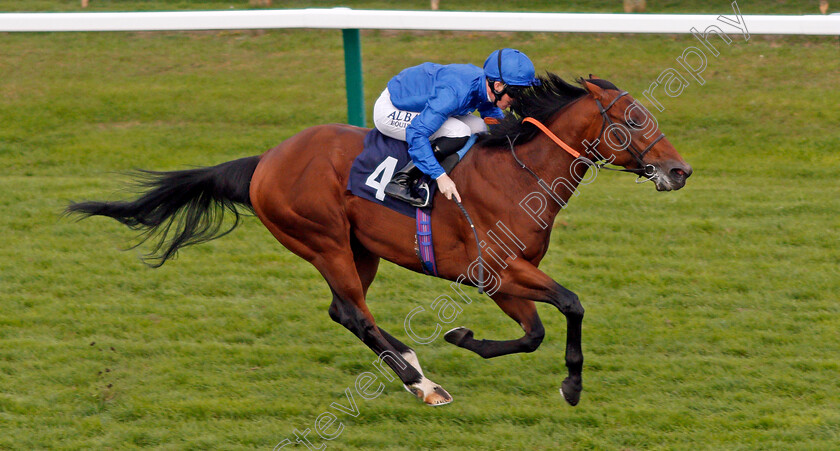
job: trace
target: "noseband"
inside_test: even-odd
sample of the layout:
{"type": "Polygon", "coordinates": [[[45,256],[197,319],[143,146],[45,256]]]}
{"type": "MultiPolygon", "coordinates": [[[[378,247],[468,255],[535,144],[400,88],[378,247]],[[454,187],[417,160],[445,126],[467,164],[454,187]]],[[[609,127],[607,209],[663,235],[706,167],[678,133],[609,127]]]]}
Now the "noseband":
{"type": "MultiPolygon", "coordinates": [[[[617,171],[634,173],[640,178],[644,177],[646,181],[651,180],[655,175],[655,169],[653,165],[644,163],[644,156],[661,140],[666,136],[662,133],[648,145],[645,149],[640,152],[632,143],[632,138],[628,137],[628,142],[622,142],[614,128],[611,135],[615,137],[621,148],[628,151],[638,164],[640,168],[632,169],[615,169],[604,166],[608,163],[597,165],[599,169],[605,169],[617,171]]],[[[594,99],[603,118],[602,126],[598,136],[600,140],[603,137],[607,127],[615,124],[607,113],[622,97],[629,94],[625,91],[621,91],[618,96],[614,99],[604,108],[599,99],[594,99]]],[[[633,127],[628,124],[629,129],[633,127]]]]}

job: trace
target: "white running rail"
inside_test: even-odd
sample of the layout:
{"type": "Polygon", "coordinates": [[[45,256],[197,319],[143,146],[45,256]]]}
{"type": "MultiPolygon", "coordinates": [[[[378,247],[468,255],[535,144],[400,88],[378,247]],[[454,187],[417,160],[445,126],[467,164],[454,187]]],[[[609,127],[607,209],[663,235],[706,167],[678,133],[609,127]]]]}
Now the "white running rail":
{"type": "MultiPolygon", "coordinates": [[[[97,31],[157,31],[294,28],[323,29],[383,29],[416,30],[499,31],[630,33],[689,33],[692,27],[702,27],[717,20],[720,15],[672,14],[616,14],[411,11],[373,10],[354,10],[347,8],[313,9],[214,11],[55,13],[0,13],[0,32],[74,32],[97,31]]],[[[740,15],[751,34],[808,35],[840,35],[840,15],[740,15]]],[[[724,11],[725,16],[736,18],[732,11],[724,11]]]]}

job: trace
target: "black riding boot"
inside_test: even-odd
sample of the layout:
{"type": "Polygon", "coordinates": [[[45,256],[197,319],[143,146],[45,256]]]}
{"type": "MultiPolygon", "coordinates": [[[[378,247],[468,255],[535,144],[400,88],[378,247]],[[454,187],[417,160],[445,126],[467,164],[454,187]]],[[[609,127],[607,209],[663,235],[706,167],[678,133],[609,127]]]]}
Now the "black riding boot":
{"type": "MultiPolygon", "coordinates": [[[[429,187],[426,183],[414,188],[415,182],[424,174],[415,165],[412,160],[397,172],[385,188],[385,194],[408,203],[413,206],[422,208],[428,206],[431,200],[429,187]]],[[[441,137],[431,143],[435,155],[447,174],[458,163],[459,159],[455,153],[463,147],[470,137],[459,137],[455,138],[441,137]]]]}
{"type": "Polygon", "coordinates": [[[413,161],[410,161],[394,175],[384,189],[385,194],[408,203],[413,206],[422,208],[428,205],[430,199],[428,187],[419,196],[413,193],[413,186],[416,180],[423,175],[422,171],[416,167],[413,161]]]}
{"type": "Polygon", "coordinates": [[[449,156],[460,150],[466,143],[470,139],[467,135],[466,137],[441,137],[434,140],[431,144],[436,157],[440,161],[444,158],[449,156]]]}

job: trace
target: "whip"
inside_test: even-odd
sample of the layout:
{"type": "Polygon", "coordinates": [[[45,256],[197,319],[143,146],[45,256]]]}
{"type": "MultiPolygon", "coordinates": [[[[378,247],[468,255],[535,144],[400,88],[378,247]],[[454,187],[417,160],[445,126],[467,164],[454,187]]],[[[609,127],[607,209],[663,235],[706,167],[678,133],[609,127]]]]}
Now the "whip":
{"type": "Polygon", "coordinates": [[[452,200],[457,204],[470,226],[474,235],[477,247],[478,255],[478,282],[477,286],[479,294],[484,294],[483,262],[481,251],[481,247],[479,243],[479,240],[475,226],[470,216],[460,201],[459,201],[452,195],[452,200]]]}

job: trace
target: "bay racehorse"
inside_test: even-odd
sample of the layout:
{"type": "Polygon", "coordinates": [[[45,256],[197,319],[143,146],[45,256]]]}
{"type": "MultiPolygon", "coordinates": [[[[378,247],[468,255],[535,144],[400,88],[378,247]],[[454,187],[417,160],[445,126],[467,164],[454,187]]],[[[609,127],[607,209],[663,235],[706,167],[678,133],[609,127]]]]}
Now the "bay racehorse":
{"type": "MultiPolygon", "coordinates": [[[[537,350],[545,334],[534,303],[547,303],[557,308],[567,319],[565,363],[569,372],[560,389],[569,404],[578,404],[582,387],[581,328],[584,310],[576,294],[559,284],[538,268],[547,251],[554,218],[579,184],[608,163],[653,181],[658,191],[681,189],[692,171],[662,133],[652,115],[612,83],[598,78],[578,79],[578,87],[550,73],[540,77],[543,85],[529,89],[516,103],[517,115],[510,115],[484,135],[451,174],[475,224],[478,240],[456,204],[438,195],[432,221],[438,276],[470,285],[484,284],[462,276],[479,251],[478,241],[495,242],[489,231],[501,222],[518,243],[496,251],[482,261],[489,273],[498,274],[498,287],[488,293],[501,309],[524,329],[523,337],[511,340],[477,340],[468,328],[455,328],[444,335],[447,341],[487,358],[537,350]],[[534,192],[547,193],[538,219],[520,208],[525,197],[534,192]]],[[[224,212],[232,213],[239,224],[241,208],[252,210],[280,243],[318,269],[333,293],[328,315],[353,333],[390,366],[409,390],[429,405],[444,405],[453,399],[445,390],[425,377],[413,350],[377,325],[364,300],[382,259],[420,273],[422,267],[415,250],[415,220],[351,194],[347,189],[351,164],[360,153],[368,129],[336,124],[307,128],[262,154],[209,167],[167,172],[139,172],[145,191],[133,201],[72,203],[66,210],[86,216],[103,214],[160,239],[152,254],[158,267],[182,247],[216,238],[233,229],[222,230],[224,212]]]]}

